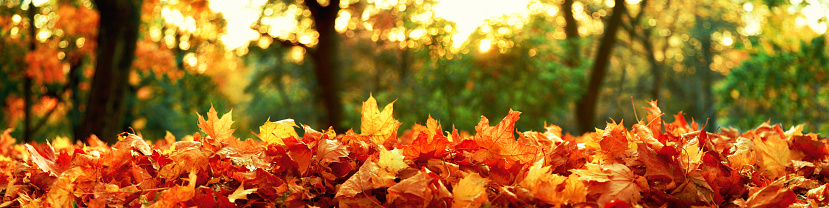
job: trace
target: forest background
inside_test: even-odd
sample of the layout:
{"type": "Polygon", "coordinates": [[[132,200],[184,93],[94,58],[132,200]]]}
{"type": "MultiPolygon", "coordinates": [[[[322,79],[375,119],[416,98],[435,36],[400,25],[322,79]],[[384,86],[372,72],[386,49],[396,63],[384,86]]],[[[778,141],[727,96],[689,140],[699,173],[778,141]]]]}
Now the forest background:
{"type": "Polygon", "coordinates": [[[169,133],[179,138],[196,131],[197,112],[206,112],[212,105],[221,112],[233,110],[237,137],[254,138],[253,129],[265,122],[289,118],[322,130],[331,125],[338,133],[359,126],[361,105],[371,93],[381,103],[395,102],[396,117],[406,126],[427,121],[428,116],[470,132],[482,115],[497,119],[512,109],[525,112],[515,126],[521,131],[544,129],[544,123],[561,125],[565,132],[578,135],[615,120],[631,126],[637,119],[636,106],[644,106],[646,101],[656,100],[668,116],[680,112],[710,132],[724,128],[751,129],[767,121],[790,126],[805,123],[805,131],[829,135],[829,63],[827,29],[829,22],[829,2],[817,0],[530,0],[526,1],[400,0],[236,0],[1,0],[0,5],[0,128],[13,128],[12,137],[25,141],[42,141],[60,136],[81,139],[93,134],[112,144],[119,132],[135,132],[147,139],[158,139],[169,133]]]}

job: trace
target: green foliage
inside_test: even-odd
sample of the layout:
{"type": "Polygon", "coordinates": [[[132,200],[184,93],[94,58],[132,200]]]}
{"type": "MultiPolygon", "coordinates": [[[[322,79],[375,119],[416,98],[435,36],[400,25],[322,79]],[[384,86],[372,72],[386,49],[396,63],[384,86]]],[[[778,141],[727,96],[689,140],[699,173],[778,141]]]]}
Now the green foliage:
{"type": "MultiPolygon", "coordinates": [[[[195,122],[183,122],[185,121],[197,121],[197,113],[212,106],[223,109],[231,109],[228,99],[221,94],[211,77],[201,74],[196,74],[185,70],[184,75],[177,81],[170,80],[166,75],[156,76],[151,70],[144,74],[139,72],[142,81],[133,89],[145,88],[151,90],[153,95],[146,98],[135,96],[128,96],[128,104],[127,121],[144,120],[146,125],[140,133],[146,138],[152,140],[163,139],[167,131],[179,138],[191,133],[192,129],[199,129],[195,122]]],[[[133,126],[136,123],[126,125],[133,126]]]]}
{"type": "Polygon", "coordinates": [[[773,123],[781,123],[785,126],[801,124],[806,124],[806,131],[818,132],[823,135],[829,135],[829,89],[826,85],[829,81],[829,60],[825,37],[813,38],[810,43],[802,42],[799,51],[768,51],[761,49],[740,65],[732,70],[725,80],[721,81],[715,89],[719,97],[718,107],[723,118],[723,123],[742,129],[749,129],[770,119],[773,123]]]}

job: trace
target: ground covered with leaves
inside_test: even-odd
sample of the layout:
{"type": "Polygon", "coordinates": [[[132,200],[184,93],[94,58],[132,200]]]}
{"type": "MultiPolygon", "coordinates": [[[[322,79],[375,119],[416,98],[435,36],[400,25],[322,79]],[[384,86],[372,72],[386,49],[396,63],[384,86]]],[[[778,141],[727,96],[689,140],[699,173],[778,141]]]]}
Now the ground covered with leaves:
{"type": "Polygon", "coordinates": [[[549,125],[544,132],[516,132],[514,125],[521,112],[513,111],[493,127],[487,117],[482,117],[473,135],[456,130],[444,131],[439,122],[429,117],[425,126],[417,124],[398,136],[399,122],[392,117],[392,103],[381,111],[372,97],[363,104],[360,134],[349,131],[339,135],[330,129],[319,131],[307,126],[298,127],[293,120],[269,121],[259,128],[258,139],[241,140],[233,136],[231,111],[221,116],[211,107],[205,119],[199,115],[198,123],[201,132],[177,140],[171,134],[152,143],[137,135],[125,133],[111,147],[93,136],[84,143],[71,143],[67,138],[58,138],[46,144],[16,144],[7,129],[0,138],[0,207],[332,207],[528,207],[532,206],[597,207],[660,207],[716,206],[731,207],[815,207],[826,204],[829,199],[826,183],[829,170],[827,142],[814,134],[805,134],[796,126],[784,131],[779,125],[762,124],[755,129],[741,133],[732,129],[723,129],[716,133],[702,131],[695,121],[688,122],[681,114],[673,115],[673,122],[662,121],[665,116],[653,101],[647,108],[647,116],[629,129],[621,124],[610,123],[603,129],[580,136],[562,135],[559,126],[549,125]],[[294,128],[304,128],[304,135],[299,136],[294,128]]]}

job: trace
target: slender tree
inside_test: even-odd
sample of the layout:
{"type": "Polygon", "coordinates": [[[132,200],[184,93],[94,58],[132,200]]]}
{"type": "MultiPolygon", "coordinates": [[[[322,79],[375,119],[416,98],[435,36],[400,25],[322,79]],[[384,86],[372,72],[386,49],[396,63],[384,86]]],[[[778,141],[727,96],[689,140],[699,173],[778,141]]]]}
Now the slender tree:
{"type": "Polygon", "coordinates": [[[580,63],[579,64],[580,54],[580,48],[578,42],[580,36],[578,32],[578,24],[574,17],[572,6],[575,0],[565,0],[562,6],[562,9],[564,13],[564,17],[566,25],[564,26],[566,36],[568,51],[568,56],[565,61],[566,66],[571,67],[577,67],[580,63]]]}
{"type": "Polygon", "coordinates": [[[616,35],[618,29],[622,22],[622,17],[625,11],[625,0],[615,0],[615,5],[612,11],[612,14],[606,24],[605,31],[595,56],[586,93],[576,102],[576,115],[579,131],[581,133],[590,132],[594,127],[594,121],[596,114],[596,105],[601,93],[602,86],[607,72],[607,68],[609,64],[612,51],[617,40],[616,35]]]}

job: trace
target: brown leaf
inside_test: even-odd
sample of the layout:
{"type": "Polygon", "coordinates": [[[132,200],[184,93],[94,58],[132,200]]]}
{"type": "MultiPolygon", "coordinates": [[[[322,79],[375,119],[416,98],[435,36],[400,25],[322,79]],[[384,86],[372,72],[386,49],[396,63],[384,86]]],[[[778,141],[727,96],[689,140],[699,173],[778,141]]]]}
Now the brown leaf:
{"type": "Polygon", "coordinates": [[[358,194],[370,189],[374,189],[374,185],[371,180],[373,176],[375,176],[379,170],[379,166],[373,162],[367,160],[359,169],[359,170],[341,185],[338,189],[335,197],[353,197],[358,194]]]}
{"type": "Polygon", "coordinates": [[[349,153],[346,146],[345,146],[338,140],[325,139],[321,139],[317,145],[317,150],[316,155],[323,164],[341,161],[340,160],[341,157],[348,157],[349,153]]]}

